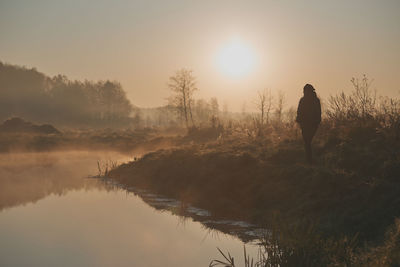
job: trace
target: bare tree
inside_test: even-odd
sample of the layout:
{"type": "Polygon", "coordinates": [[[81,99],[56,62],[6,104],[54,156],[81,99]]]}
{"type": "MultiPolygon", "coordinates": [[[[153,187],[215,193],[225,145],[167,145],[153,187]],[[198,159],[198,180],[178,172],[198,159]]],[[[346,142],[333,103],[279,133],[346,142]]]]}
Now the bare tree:
{"type": "Polygon", "coordinates": [[[260,113],[260,117],[259,124],[260,129],[262,129],[263,128],[265,112],[266,108],[266,92],[264,91],[262,92],[258,92],[258,97],[256,102],[256,106],[260,113]]]}
{"type": "Polygon", "coordinates": [[[328,107],[327,114],[329,118],[333,119],[336,123],[340,122],[351,121],[360,121],[365,122],[368,118],[372,118],[376,114],[377,108],[376,97],[376,90],[372,90],[370,87],[373,80],[370,80],[364,75],[361,80],[354,78],[350,79],[353,86],[353,91],[348,94],[342,92],[339,94],[332,96],[328,99],[328,107]]]}
{"type": "Polygon", "coordinates": [[[353,95],[356,101],[357,106],[361,113],[361,117],[364,118],[371,116],[372,116],[375,111],[376,107],[376,90],[371,90],[371,85],[373,81],[373,80],[368,79],[366,75],[364,74],[362,79],[361,80],[361,81],[357,78],[352,77],[351,82],[354,88],[353,95]]]}
{"type": "Polygon", "coordinates": [[[270,89],[266,89],[268,90],[265,90],[266,96],[266,123],[269,124],[270,120],[270,115],[273,105],[273,101],[274,101],[272,93],[270,89]]]}
{"type": "Polygon", "coordinates": [[[192,70],[184,69],[179,69],[175,74],[175,75],[170,77],[169,80],[168,86],[171,91],[175,93],[174,100],[173,101],[182,114],[185,120],[185,124],[188,129],[189,127],[189,119],[191,120],[192,126],[195,126],[193,118],[192,110],[193,100],[193,93],[198,89],[196,86],[196,80],[194,76],[192,70]]]}
{"type": "Polygon", "coordinates": [[[283,108],[284,110],[285,100],[285,93],[282,91],[278,91],[277,96],[276,106],[275,113],[278,124],[282,122],[283,108]]]}
{"type": "Polygon", "coordinates": [[[258,97],[255,103],[257,109],[260,113],[260,126],[263,127],[264,123],[264,121],[267,125],[269,123],[270,115],[271,110],[273,106],[273,97],[270,89],[265,89],[264,91],[258,92],[258,97]]]}
{"type": "Polygon", "coordinates": [[[217,98],[214,97],[210,99],[211,111],[212,109],[212,115],[218,117],[219,113],[219,106],[217,98]]]}

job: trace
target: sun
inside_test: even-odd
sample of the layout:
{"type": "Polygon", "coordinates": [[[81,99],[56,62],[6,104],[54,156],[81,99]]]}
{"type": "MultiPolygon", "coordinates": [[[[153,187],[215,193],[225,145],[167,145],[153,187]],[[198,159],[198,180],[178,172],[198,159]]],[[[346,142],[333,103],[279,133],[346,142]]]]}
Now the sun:
{"type": "Polygon", "coordinates": [[[224,46],[220,50],[217,56],[217,64],[220,71],[227,75],[231,77],[240,77],[244,76],[253,70],[255,62],[255,57],[253,52],[251,48],[247,45],[238,39],[234,39],[224,46]]]}

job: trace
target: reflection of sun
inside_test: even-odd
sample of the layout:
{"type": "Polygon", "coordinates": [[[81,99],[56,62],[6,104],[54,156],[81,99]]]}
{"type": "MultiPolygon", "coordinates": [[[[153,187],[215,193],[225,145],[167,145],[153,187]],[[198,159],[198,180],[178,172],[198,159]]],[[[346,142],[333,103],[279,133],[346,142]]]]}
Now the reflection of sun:
{"type": "Polygon", "coordinates": [[[233,40],[222,48],[219,52],[217,56],[217,62],[218,66],[223,73],[228,75],[232,77],[237,77],[242,76],[249,73],[253,69],[255,60],[254,55],[250,48],[243,43],[239,40],[233,40]]]}

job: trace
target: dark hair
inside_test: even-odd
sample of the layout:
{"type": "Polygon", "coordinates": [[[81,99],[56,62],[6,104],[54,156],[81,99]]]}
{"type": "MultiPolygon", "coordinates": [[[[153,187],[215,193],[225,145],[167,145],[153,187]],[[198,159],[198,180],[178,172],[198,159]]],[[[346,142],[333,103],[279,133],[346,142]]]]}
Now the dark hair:
{"type": "Polygon", "coordinates": [[[308,92],[306,91],[310,92],[314,92],[315,90],[315,88],[310,84],[306,84],[303,89],[304,92],[308,92]]]}

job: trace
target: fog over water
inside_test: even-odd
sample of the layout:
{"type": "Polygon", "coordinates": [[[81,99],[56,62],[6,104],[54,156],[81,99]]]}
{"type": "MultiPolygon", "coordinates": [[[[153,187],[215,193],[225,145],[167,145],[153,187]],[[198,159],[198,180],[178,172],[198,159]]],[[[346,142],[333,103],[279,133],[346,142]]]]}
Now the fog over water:
{"type": "MultiPolygon", "coordinates": [[[[0,266],[207,266],[211,259],[220,258],[216,246],[228,251],[240,260],[243,253],[243,243],[236,238],[217,231],[207,230],[201,223],[152,208],[139,197],[121,188],[112,187],[87,176],[97,174],[97,161],[114,160],[121,162],[129,161],[127,157],[116,153],[68,152],[35,153],[3,154],[0,158],[0,266]]],[[[256,255],[256,246],[246,245],[252,255],[256,255]]]]}

